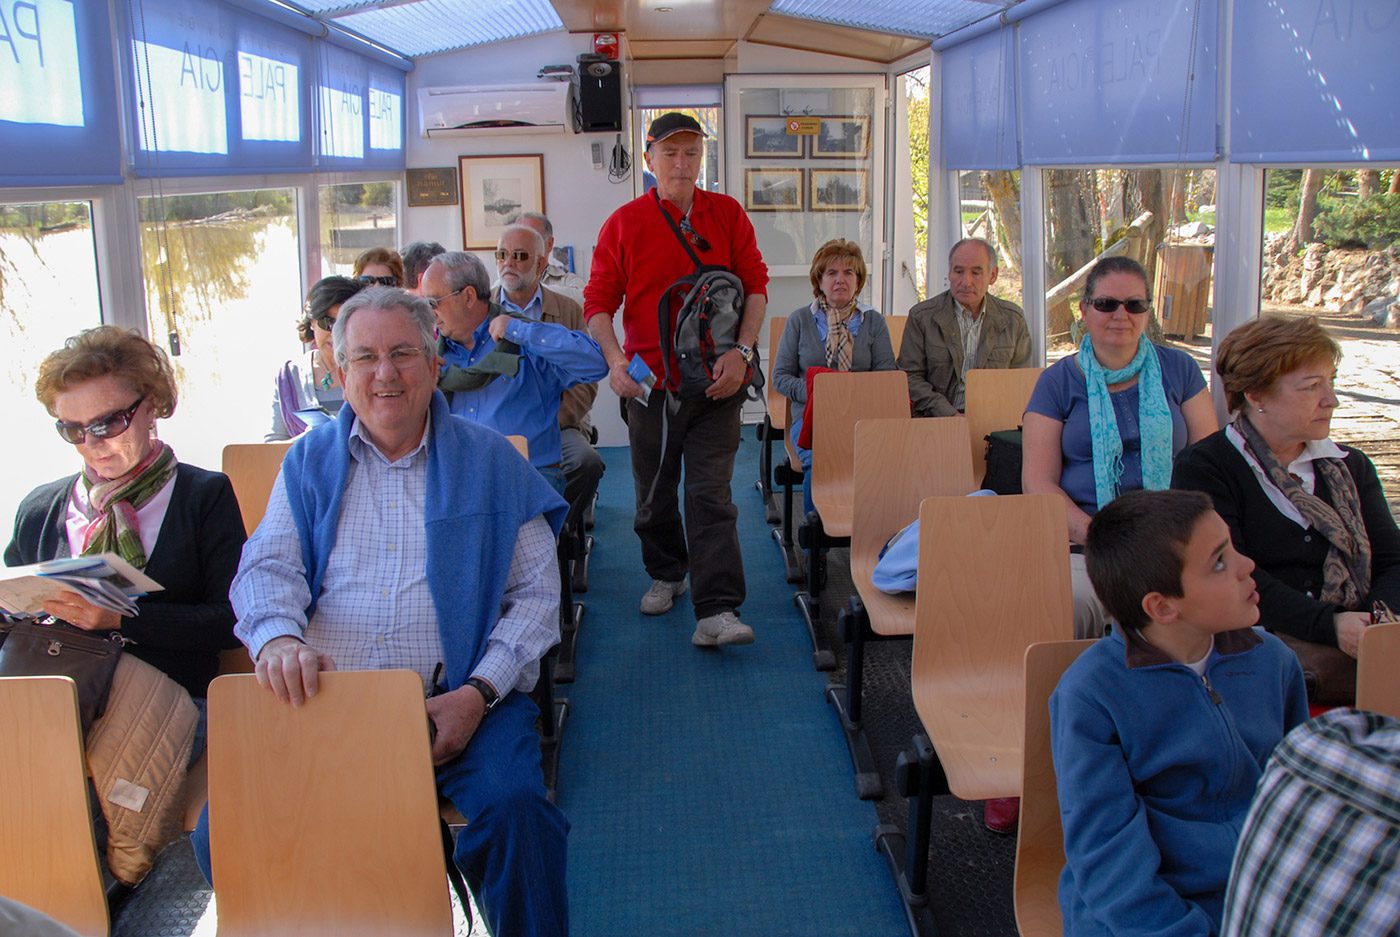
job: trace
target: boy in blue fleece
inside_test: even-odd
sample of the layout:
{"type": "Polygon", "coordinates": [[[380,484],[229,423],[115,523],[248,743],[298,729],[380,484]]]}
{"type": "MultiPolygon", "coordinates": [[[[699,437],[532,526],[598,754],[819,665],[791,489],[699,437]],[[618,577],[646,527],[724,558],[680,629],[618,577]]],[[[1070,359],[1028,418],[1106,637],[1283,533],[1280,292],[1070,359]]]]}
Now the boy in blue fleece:
{"type": "Polygon", "coordinates": [[[1273,636],[1252,627],[1259,619],[1252,561],[1234,550],[1226,524],[1199,492],[1134,490],[1097,512],[1087,532],[1086,563],[1093,587],[1117,625],[1068,669],[1050,700],[1052,742],[1067,860],[1058,891],[1067,935],[1213,935],[1219,931],[1227,879],[1238,836],[1267,757],[1286,732],[1308,718],[1302,671],[1293,653],[1273,636]]]}

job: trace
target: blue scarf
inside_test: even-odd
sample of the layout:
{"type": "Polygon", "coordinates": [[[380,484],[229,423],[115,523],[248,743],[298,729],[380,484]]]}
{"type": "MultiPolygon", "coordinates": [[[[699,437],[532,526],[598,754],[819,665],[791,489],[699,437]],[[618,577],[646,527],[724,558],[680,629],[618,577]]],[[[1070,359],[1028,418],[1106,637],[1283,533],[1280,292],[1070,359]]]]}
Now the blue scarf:
{"type": "Polygon", "coordinates": [[[1141,472],[1144,490],[1164,490],[1170,487],[1172,464],[1173,425],[1162,381],[1160,361],[1154,345],[1143,334],[1134,358],[1123,369],[1107,370],[1097,361],[1090,337],[1086,332],[1076,359],[1086,379],[1097,504],[1101,509],[1118,496],[1123,467],[1122,459],[1123,447],[1108,386],[1137,377],[1141,472]]]}
{"type": "MultiPolygon", "coordinates": [[[[425,516],[428,585],[438,620],[445,658],[444,680],[450,690],[462,685],[484,653],[488,636],[498,618],[520,525],[542,514],[557,534],[568,508],[540,474],[522,463],[509,442],[498,433],[451,415],[442,393],[435,391],[431,402],[425,516]]],[[[290,509],[298,531],[311,600],[305,614],[309,620],[317,605],[328,560],[335,545],[343,494],[351,460],[347,441],[356,419],[348,402],[337,419],[300,436],[285,456],[282,469],[290,509]]]]}

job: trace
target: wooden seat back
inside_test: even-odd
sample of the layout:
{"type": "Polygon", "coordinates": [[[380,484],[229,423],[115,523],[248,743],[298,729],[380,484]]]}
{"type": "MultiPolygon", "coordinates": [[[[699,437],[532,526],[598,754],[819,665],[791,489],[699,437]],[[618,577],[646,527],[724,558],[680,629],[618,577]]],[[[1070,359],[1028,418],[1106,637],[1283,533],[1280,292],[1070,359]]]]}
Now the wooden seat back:
{"type": "Polygon", "coordinates": [[[1025,689],[1024,750],[1021,801],[1014,884],[1014,902],[1017,925],[1021,937],[1061,937],[1063,926],[1058,896],[1058,881],[1065,862],[1056,780],[1051,752],[1048,700],[1064,672],[1095,640],[1068,640],[1031,644],[1025,651],[1025,689]]]}
{"type": "Polygon", "coordinates": [[[528,440],[525,436],[512,434],[505,437],[512,445],[520,455],[528,461],[529,457],[529,451],[528,440]]]}
{"type": "Polygon", "coordinates": [[[453,931],[421,679],[410,671],[321,672],[319,693],[298,708],[279,702],[250,675],[221,676],[211,683],[209,697],[209,770],[211,861],[216,878],[220,937],[291,935],[450,935],[453,931]]]}
{"type": "Polygon", "coordinates": [[[908,316],[884,316],[888,329],[893,353],[897,359],[900,352],[903,335],[908,321],[908,316]]]}
{"type": "Polygon", "coordinates": [[[1400,659],[1400,622],[1372,625],[1363,631],[1359,646],[1357,684],[1357,708],[1381,713],[1400,720],[1400,659]]]}
{"type": "Polygon", "coordinates": [[[850,372],[817,374],[813,383],[815,421],[813,427],[812,496],[826,532],[834,537],[850,537],[854,491],[854,431],[857,420],[872,418],[910,418],[908,387],[904,372],[895,370],[878,372],[850,372]]]}
{"type": "Polygon", "coordinates": [[[927,497],[964,495],[973,490],[971,463],[963,443],[967,430],[964,416],[924,419],[864,419],[857,422],[855,430],[854,478],[854,512],[851,537],[850,566],[853,583],[867,612],[872,630],[881,635],[912,635],[914,628],[914,593],[889,594],[874,588],[872,577],[880,552],[890,537],[917,517],[921,502],[927,497]]]}
{"type": "Polygon", "coordinates": [[[769,321],[769,334],[767,382],[766,396],[768,417],[772,427],[777,430],[785,430],[788,426],[788,399],[776,390],[773,379],[773,371],[782,335],[789,317],[773,317],[769,321]]]}
{"type": "Polygon", "coordinates": [[[222,471],[229,477],[239,504],[247,535],[251,535],[265,514],[269,498],[283,459],[291,444],[290,440],[267,443],[231,444],[224,447],[222,455],[222,471]]]}
{"type": "Polygon", "coordinates": [[[1024,652],[1031,643],[1071,639],[1073,632],[1065,504],[1061,495],[1038,494],[1017,496],[925,499],[920,510],[919,568],[912,667],[912,690],[916,709],[944,768],[951,791],[964,800],[1017,796],[1021,786],[1024,707],[1024,652]]]}
{"type": "Polygon", "coordinates": [[[67,676],[0,677],[0,822],[0,894],[45,913],[86,937],[105,937],[109,932],[108,912],[90,816],[76,687],[67,676]]]}
{"type": "Polygon", "coordinates": [[[1044,368],[1020,368],[1016,369],[973,369],[967,372],[965,390],[965,412],[968,419],[973,471],[976,482],[980,485],[986,470],[986,436],[991,432],[1016,428],[1022,424],[1025,410],[1035,385],[1044,368]]]}

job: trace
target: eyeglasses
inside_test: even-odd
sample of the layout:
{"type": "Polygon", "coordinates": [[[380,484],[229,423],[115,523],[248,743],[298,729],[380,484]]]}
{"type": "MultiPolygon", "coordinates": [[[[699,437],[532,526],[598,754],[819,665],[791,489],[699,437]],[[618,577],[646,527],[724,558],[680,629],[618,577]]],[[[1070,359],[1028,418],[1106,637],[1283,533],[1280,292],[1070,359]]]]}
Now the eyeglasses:
{"type": "Polygon", "coordinates": [[[467,284],[459,288],[441,296],[435,297],[423,297],[431,309],[435,310],[440,302],[451,297],[459,294],[471,285],[467,284]]]}
{"type": "Polygon", "coordinates": [[[533,256],[530,251],[521,249],[508,250],[504,249],[497,249],[494,253],[496,261],[504,261],[508,259],[512,259],[517,262],[525,262],[531,259],[533,256]]]}
{"type": "Polygon", "coordinates": [[[1086,300],[1087,304],[1096,310],[1103,313],[1114,313],[1121,304],[1130,314],[1142,314],[1147,312],[1152,308],[1150,300],[1137,299],[1123,300],[1107,297],[1100,297],[1090,300],[1086,300]]]}
{"type": "Polygon", "coordinates": [[[310,320],[319,328],[327,332],[331,332],[336,320],[335,317],[329,314],[325,314],[310,320]]]}
{"type": "Polygon", "coordinates": [[[86,425],[60,420],[55,421],[56,430],[64,440],[75,445],[82,444],[89,434],[97,439],[108,439],[121,435],[129,428],[136,412],[145,399],[143,395],[126,409],[116,411],[103,416],[86,425]]]}
{"type": "MultiPolygon", "coordinates": [[[[387,360],[394,369],[401,372],[421,360],[425,349],[403,346],[390,350],[387,354],[387,360]]],[[[349,360],[349,366],[352,371],[368,374],[378,371],[381,361],[385,359],[374,352],[362,352],[351,356],[349,360]]]]}
{"type": "Polygon", "coordinates": [[[399,285],[398,278],[391,275],[383,276],[377,276],[362,274],[356,277],[357,282],[369,285],[380,285],[394,287],[399,285]]]}
{"type": "Polygon", "coordinates": [[[701,251],[707,251],[711,250],[711,246],[707,240],[695,231],[690,222],[688,215],[682,215],[679,226],[686,235],[692,244],[701,251]]]}

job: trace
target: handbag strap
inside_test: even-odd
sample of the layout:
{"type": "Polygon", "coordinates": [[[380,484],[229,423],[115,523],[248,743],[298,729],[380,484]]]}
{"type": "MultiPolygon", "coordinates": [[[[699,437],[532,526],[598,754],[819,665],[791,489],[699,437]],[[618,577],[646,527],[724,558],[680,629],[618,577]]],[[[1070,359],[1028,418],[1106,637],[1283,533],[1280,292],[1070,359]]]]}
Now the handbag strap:
{"type": "Polygon", "coordinates": [[[698,274],[704,266],[693,249],[680,227],[665,209],[655,188],[652,188],[652,192],[656,206],[673,232],[675,236],[694,264],[698,274]]]}

